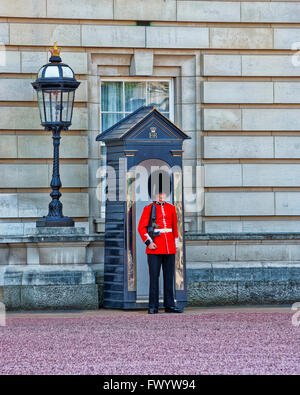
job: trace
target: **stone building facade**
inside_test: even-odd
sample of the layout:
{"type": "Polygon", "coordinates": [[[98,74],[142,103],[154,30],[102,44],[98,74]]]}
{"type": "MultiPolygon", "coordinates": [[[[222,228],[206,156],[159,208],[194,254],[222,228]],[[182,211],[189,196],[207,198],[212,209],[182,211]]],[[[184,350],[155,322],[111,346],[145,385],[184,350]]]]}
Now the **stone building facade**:
{"type": "Polygon", "coordinates": [[[0,235],[0,299],[10,308],[79,307],[97,308],[103,280],[103,205],[97,193],[103,157],[101,145],[94,140],[101,129],[101,83],[108,81],[170,81],[169,98],[173,120],[192,138],[184,143],[184,164],[190,167],[184,188],[186,195],[197,195],[194,204],[186,203],[187,270],[189,285],[189,300],[191,304],[292,302],[300,299],[300,235],[300,62],[296,51],[300,48],[300,3],[295,1],[106,0],[0,0],[0,235]],[[72,126],[68,132],[64,132],[61,144],[61,171],[64,214],[75,218],[77,230],[72,234],[36,234],[33,229],[38,218],[46,214],[49,198],[52,163],[52,137],[41,128],[35,95],[31,85],[40,67],[48,61],[48,49],[55,40],[62,49],[61,58],[73,68],[81,85],[77,91],[72,126]]]}

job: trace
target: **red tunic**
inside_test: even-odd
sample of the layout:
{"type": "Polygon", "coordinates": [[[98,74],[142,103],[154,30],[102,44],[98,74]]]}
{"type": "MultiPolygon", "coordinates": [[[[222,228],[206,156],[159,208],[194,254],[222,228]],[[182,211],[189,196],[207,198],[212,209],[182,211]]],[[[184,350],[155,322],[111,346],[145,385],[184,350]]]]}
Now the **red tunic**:
{"type": "Polygon", "coordinates": [[[152,204],[156,204],[156,224],[160,227],[156,229],[160,229],[167,228],[172,229],[172,232],[165,233],[161,233],[159,236],[155,236],[153,240],[157,247],[154,251],[146,246],[146,254],[175,254],[176,252],[175,239],[178,239],[177,218],[175,206],[169,203],[165,202],[161,206],[161,204],[152,203],[147,206],[145,206],[141,217],[139,223],[138,227],[138,231],[144,243],[147,239],[151,239],[147,232],[147,225],[148,227],[151,212],[151,208],[152,204]]]}

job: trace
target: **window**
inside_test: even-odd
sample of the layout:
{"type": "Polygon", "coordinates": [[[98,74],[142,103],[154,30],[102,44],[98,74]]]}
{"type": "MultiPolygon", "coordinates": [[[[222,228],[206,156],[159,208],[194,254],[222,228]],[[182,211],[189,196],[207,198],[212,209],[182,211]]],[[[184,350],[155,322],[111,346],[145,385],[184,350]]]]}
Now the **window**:
{"type": "Polygon", "coordinates": [[[171,80],[149,80],[145,81],[141,80],[129,80],[125,81],[111,80],[103,80],[101,84],[101,131],[104,131],[127,115],[144,105],[156,105],[159,111],[171,119],[173,118],[173,113],[172,109],[173,105],[173,100],[171,80]]]}
{"type": "MultiPolygon", "coordinates": [[[[174,119],[174,113],[173,84],[171,79],[148,79],[150,80],[132,79],[123,80],[113,79],[109,80],[103,79],[101,83],[101,133],[127,115],[144,105],[156,105],[158,110],[173,121],[174,119]]],[[[106,149],[105,145],[102,141],[100,144],[101,160],[101,167],[105,168],[106,164],[106,149]]],[[[102,190],[101,211],[101,217],[105,219],[105,186],[102,190]]],[[[106,185],[106,180],[104,176],[101,179],[102,185],[106,185]]]]}

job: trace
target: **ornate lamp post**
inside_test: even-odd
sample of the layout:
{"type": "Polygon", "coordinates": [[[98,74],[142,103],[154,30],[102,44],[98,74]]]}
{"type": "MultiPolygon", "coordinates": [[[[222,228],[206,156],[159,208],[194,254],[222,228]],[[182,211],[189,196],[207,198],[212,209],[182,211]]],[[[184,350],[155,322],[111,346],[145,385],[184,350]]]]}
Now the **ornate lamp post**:
{"type": "Polygon", "coordinates": [[[49,62],[39,70],[36,81],[32,83],[33,88],[36,90],[40,113],[41,123],[45,128],[45,130],[52,131],[53,147],[53,171],[51,183],[52,192],[50,194],[52,200],[49,205],[49,210],[48,215],[40,219],[36,223],[37,227],[54,227],[74,226],[74,222],[72,218],[63,216],[62,210],[63,206],[60,200],[61,194],[59,190],[62,186],[59,173],[59,148],[61,136],[61,130],[67,130],[71,124],[75,92],[80,83],[75,79],[74,72],[67,64],[62,63],[60,55],[61,49],[57,47],[55,42],[54,47],[50,49],[51,55],[49,62]]]}

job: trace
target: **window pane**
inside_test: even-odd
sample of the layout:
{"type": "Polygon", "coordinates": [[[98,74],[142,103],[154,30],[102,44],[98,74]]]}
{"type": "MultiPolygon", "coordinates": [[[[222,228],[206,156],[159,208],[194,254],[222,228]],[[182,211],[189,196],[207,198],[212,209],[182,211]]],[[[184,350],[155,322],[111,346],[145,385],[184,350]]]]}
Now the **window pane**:
{"type": "Polygon", "coordinates": [[[70,78],[74,78],[74,75],[72,70],[68,67],[63,66],[62,69],[64,78],[65,77],[70,78]]]}
{"type": "Polygon", "coordinates": [[[46,69],[44,76],[46,78],[50,78],[54,77],[58,78],[59,76],[59,68],[56,66],[48,66],[46,69]]]}
{"type": "Polygon", "coordinates": [[[158,109],[159,110],[163,112],[168,112],[169,110],[169,83],[167,82],[149,82],[148,85],[149,105],[156,105],[158,109]]]}
{"type": "Polygon", "coordinates": [[[101,87],[101,93],[102,111],[118,112],[122,112],[123,110],[123,103],[122,86],[122,82],[102,82],[101,87]]]}
{"type": "Polygon", "coordinates": [[[43,95],[41,90],[38,90],[37,92],[37,96],[39,108],[40,114],[41,123],[44,123],[45,121],[44,102],[43,104],[43,95]]]}
{"type": "Polygon", "coordinates": [[[41,78],[42,77],[42,73],[44,69],[44,66],[42,66],[39,71],[38,74],[38,78],[41,78]]]}
{"type": "Polygon", "coordinates": [[[169,109],[169,81],[135,81],[103,81],[101,85],[102,101],[101,105],[102,121],[102,132],[113,125],[118,121],[132,112],[144,105],[154,105],[168,117],[170,116],[169,109]]]}
{"type": "Polygon", "coordinates": [[[62,121],[66,122],[70,122],[72,114],[71,114],[73,99],[74,95],[74,91],[69,91],[71,92],[65,91],[63,93],[62,113],[62,121]]]}
{"type": "Polygon", "coordinates": [[[72,117],[73,106],[75,91],[71,91],[70,93],[69,91],[68,101],[69,101],[68,105],[67,120],[70,121],[71,121],[72,117]]]}
{"type": "Polygon", "coordinates": [[[62,92],[63,97],[62,108],[62,121],[66,121],[67,119],[68,103],[68,96],[69,92],[65,91],[62,92]]]}
{"type": "Polygon", "coordinates": [[[125,82],[125,111],[128,112],[132,112],[136,110],[140,107],[146,104],[146,83],[144,82],[125,82]]]}
{"type": "Polygon", "coordinates": [[[45,91],[44,94],[45,111],[46,113],[46,122],[53,122],[52,112],[51,101],[51,92],[45,91]]]}
{"type": "Polygon", "coordinates": [[[52,90],[48,91],[45,91],[44,94],[45,101],[46,117],[46,121],[49,122],[59,122],[60,120],[61,104],[61,91],[59,90],[52,90]]]}
{"type": "Polygon", "coordinates": [[[117,114],[119,113],[113,114],[102,113],[102,132],[103,132],[107,129],[112,126],[121,119],[123,118],[123,114],[117,114]]]}

